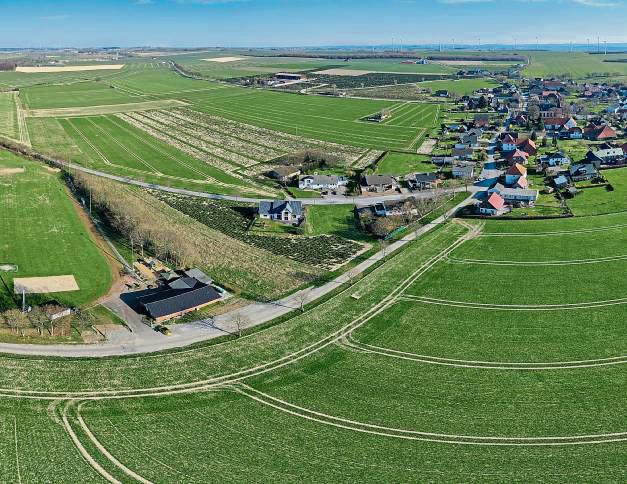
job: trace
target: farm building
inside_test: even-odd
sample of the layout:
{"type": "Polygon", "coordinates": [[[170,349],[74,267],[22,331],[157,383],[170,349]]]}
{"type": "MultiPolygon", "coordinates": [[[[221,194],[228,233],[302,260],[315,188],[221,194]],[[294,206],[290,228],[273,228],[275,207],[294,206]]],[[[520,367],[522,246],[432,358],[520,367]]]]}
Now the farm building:
{"type": "Polygon", "coordinates": [[[297,224],[304,218],[304,211],[302,202],[298,201],[261,201],[259,205],[259,214],[260,218],[288,223],[297,224]]]}
{"type": "Polygon", "coordinates": [[[308,79],[305,75],[296,73],[289,73],[279,72],[274,75],[274,78],[281,81],[300,81],[308,79]]]}
{"type": "Polygon", "coordinates": [[[140,299],[139,303],[148,316],[157,323],[161,323],[201,309],[220,300],[222,295],[214,288],[209,285],[204,283],[193,277],[181,277],[164,286],[157,291],[140,299]]]}
{"type": "Polygon", "coordinates": [[[278,166],[267,172],[267,176],[273,179],[283,182],[287,182],[291,180],[300,175],[301,171],[298,167],[290,165],[286,165],[282,166],[278,166]]]}

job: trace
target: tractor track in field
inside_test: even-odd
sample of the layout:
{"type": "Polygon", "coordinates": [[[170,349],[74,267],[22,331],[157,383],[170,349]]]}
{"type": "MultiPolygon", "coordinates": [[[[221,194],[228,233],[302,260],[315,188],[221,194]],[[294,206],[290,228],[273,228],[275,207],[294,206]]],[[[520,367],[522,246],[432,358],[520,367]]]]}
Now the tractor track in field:
{"type": "Polygon", "coordinates": [[[389,427],[351,420],[319,412],[299,406],[277,398],[246,385],[236,384],[224,388],[247,397],[258,403],[268,406],[282,412],[307,420],[330,426],[353,431],[381,436],[406,440],[433,442],[448,444],[482,446],[526,446],[530,447],[545,446],[562,446],[585,445],[627,441],[627,432],[602,433],[596,434],[564,436],[510,437],[502,436],[484,436],[438,433],[389,427]]]}
{"type": "Polygon", "coordinates": [[[303,348],[275,360],[229,374],[212,377],[208,379],[189,383],[123,390],[84,391],[70,392],[27,390],[0,389],[0,397],[19,398],[42,400],[65,400],[69,399],[92,400],[135,398],[178,394],[210,389],[221,385],[236,383],[245,379],[261,375],[297,362],[314,354],[346,338],[347,335],[387,309],[397,301],[398,296],[439,262],[473,235],[471,232],[466,232],[441,251],[425,261],[421,266],[408,276],[389,294],[362,314],[346,325],[323,338],[303,348]]]}

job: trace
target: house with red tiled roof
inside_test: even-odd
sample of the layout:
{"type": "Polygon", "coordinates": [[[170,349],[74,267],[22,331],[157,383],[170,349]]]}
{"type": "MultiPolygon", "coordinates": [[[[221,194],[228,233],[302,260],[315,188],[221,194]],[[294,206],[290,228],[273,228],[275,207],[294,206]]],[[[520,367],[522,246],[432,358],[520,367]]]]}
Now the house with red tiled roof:
{"type": "Polygon", "coordinates": [[[502,139],[501,144],[503,153],[504,152],[508,152],[515,151],[517,148],[517,142],[515,138],[510,134],[508,134],[502,139]]]}
{"type": "Polygon", "coordinates": [[[584,131],[584,136],[588,139],[597,141],[604,140],[613,139],[617,138],[617,133],[614,129],[607,125],[605,125],[598,127],[589,127],[590,129],[586,128],[584,131]]]}
{"type": "Polygon", "coordinates": [[[509,166],[516,164],[527,165],[529,155],[525,152],[517,149],[509,153],[505,158],[509,166]]]}
{"type": "Polygon", "coordinates": [[[526,153],[530,156],[535,156],[537,153],[537,147],[535,142],[528,138],[526,139],[519,139],[517,143],[517,148],[522,151],[526,153]]]}
{"type": "Polygon", "coordinates": [[[506,185],[512,185],[516,183],[520,178],[527,178],[527,171],[526,167],[518,163],[514,163],[507,171],[505,177],[505,181],[506,185]]]}
{"type": "Polygon", "coordinates": [[[506,207],[505,200],[497,193],[492,193],[492,195],[481,203],[479,207],[479,212],[484,215],[488,215],[493,216],[501,214],[506,211],[506,207]]]}
{"type": "Polygon", "coordinates": [[[557,118],[547,118],[543,120],[545,127],[548,131],[559,131],[563,129],[569,129],[578,125],[574,118],[562,117],[557,118]]]}

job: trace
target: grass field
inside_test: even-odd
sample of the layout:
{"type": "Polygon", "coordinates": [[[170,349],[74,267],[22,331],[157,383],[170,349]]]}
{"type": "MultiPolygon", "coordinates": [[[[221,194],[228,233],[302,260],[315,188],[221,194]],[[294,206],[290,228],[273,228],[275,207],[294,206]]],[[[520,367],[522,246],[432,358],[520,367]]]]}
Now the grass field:
{"type": "Polygon", "coordinates": [[[603,171],[603,174],[614,189],[610,191],[604,187],[591,188],[582,190],[580,194],[567,202],[574,214],[579,215],[593,215],[623,211],[627,210],[627,168],[603,171]]]}
{"type": "Polygon", "coordinates": [[[465,79],[461,80],[454,80],[450,81],[446,80],[436,81],[427,81],[418,83],[417,85],[422,88],[430,89],[434,93],[438,90],[447,90],[460,96],[466,95],[470,95],[476,91],[483,88],[490,88],[498,86],[497,82],[487,79],[465,79]]]}
{"type": "Polygon", "coordinates": [[[540,77],[567,76],[576,79],[583,79],[595,77],[602,75],[613,77],[623,76],[627,75],[627,64],[623,63],[609,62],[604,62],[608,60],[625,58],[623,54],[594,55],[585,53],[577,53],[536,52],[530,53],[532,63],[524,69],[525,74],[531,77],[540,77]]]}
{"type": "MultiPolygon", "coordinates": [[[[11,290],[13,277],[36,277],[66,275],[74,275],[80,288],[78,292],[57,293],[38,298],[47,301],[55,299],[64,304],[79,305],[92,301],[107,292],[112,280],[111,270],[104,256],[90,236],[57,173],[51,173],[39,164],[19,158],[0,150],[0,170],[8,168],[24,168],[24,172],[0,176],[2,208],[0,216],[0,259],[2,263],[17,264],[19,272],[3,274],[3,279],[11,290]]],[[[0,292],[0,308],[12,307],[15,303],[9,293],[4,287],[0,292]]]]}
{"type": "Polygon", "coordinates": [[[369,236],[358,228],[354,205],[336,205],[318,206],[314,205],[307,208],[306,227],[306,234],[311,236],[320,235],[335,235],[349,239],[356,240],[368,240],[369,236]]]}
{"type": "Polygon", "coordinates": [[[19,139],[19,130],[16,107],[16,93],[12,92],[0,92],[0,136],[7,137],[13,139],[19,139]]]}
{"type": "Polygon", "coordinates": [[[396,152],[390,152],[376,165],[376,173],[381,174],[406,175],[411,173],[430,172],[437,171],[437,167],[428,161],[431,159],[427,156],[396,152]]]}

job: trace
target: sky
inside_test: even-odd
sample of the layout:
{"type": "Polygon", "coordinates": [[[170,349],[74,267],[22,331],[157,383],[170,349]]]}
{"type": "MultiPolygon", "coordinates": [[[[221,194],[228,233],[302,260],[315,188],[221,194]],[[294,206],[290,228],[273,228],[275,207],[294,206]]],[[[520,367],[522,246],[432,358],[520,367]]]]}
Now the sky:
{"type": "Polygon", "coordinates": [[[84,47],[117,46],[206,47],[215,46],[230,47],[364,45],[402,44],[407,45],[438,44],[473,45],[490,43],[511,44],[559,43],[596,41],[598,36],[609,43],[627,43],[627,0],[276,0],[0,0],[0,14],[2,21],[0,32],[0,47],[84,47]]]}

